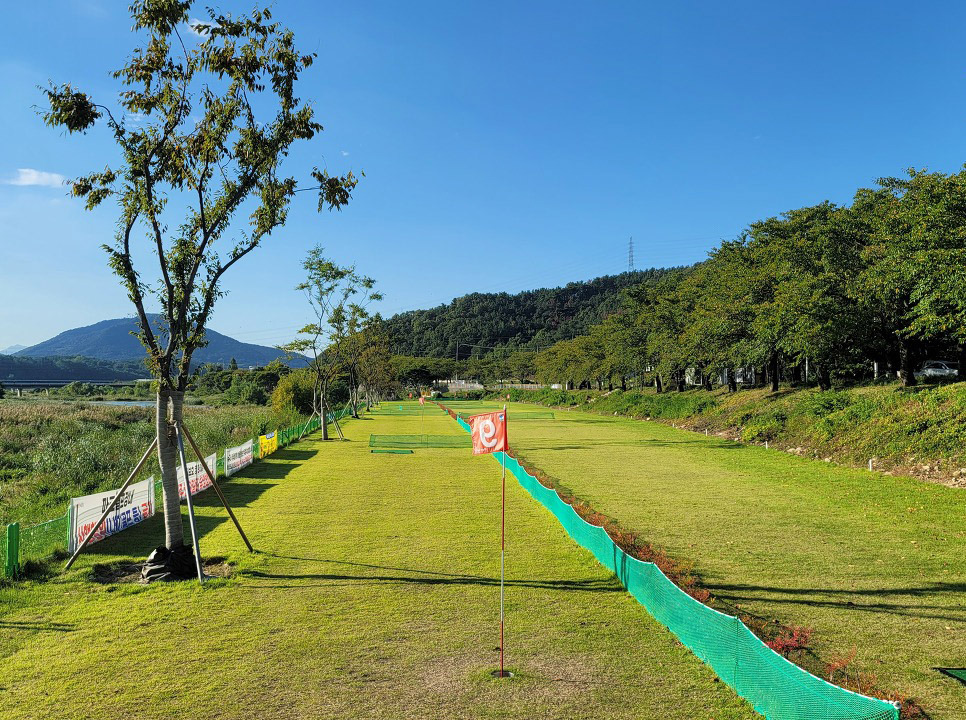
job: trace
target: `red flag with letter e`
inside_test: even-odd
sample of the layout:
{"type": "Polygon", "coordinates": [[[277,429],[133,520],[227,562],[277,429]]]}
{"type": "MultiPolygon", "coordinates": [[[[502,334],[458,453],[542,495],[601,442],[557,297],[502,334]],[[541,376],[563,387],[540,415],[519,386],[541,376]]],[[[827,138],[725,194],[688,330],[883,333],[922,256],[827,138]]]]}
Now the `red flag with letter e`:
{"type": "Polygon", "coordinates": [[[506,414],[503,410],[469,417],[474,454],[483,454],[497,452],[504,452],[508,449],[507,437],[506,414]]]}

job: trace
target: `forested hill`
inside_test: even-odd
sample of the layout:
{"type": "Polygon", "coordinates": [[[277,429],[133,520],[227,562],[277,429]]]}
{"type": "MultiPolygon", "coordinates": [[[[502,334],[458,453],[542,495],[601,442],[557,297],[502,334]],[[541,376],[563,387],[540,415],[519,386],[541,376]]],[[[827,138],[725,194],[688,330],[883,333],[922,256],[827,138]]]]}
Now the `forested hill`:
{"type": "Polygon", "coordinates": [[[620,305],[620,290],[648,282],[653,282],[669,271],[665,269],[651,269],[606,276],[583,282],[572,282],[563,287],[526,291],[515,294],[501,293],[474,293],[457,298],[450,303],[426,310],[406,311],[387,320],[393,352],[403,355],[456,358],[459,343],[459,357],[488,353],[488,348],[502,346],[535,349],[582,334],[620,305]]]}

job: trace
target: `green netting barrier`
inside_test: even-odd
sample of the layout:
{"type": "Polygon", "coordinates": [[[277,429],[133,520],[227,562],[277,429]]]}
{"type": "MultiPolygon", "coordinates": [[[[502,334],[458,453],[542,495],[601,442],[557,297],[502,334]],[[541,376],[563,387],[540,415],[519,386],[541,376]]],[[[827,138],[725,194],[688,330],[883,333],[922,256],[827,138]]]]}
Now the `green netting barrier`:
{"type": "MultiPolygon", "coordinates": [[[[663,625],[763,716],[775,720],[899,720],[899,708],[892,703],[858,694],[827,682],[809,673],[769,648],[736,617],[721,613],[699,602],[680,589],[653,564],[628,555],[616,545],[602,528],[588,523],[552,489],[542,485],[513,458],[502,453],[493,453],[495,460],[506,463],[506,468],[528,493],[556,517],[570,537],[593,554],[601,564],[615,573],[625,588],[663,625]]],[[[468,423],[458,418],[459,425],[469,432],[468,423]]]]}
{"type": "Polygon", "coordinates": [[[69,520],[67,515],[31,526],[20,528],[20,560],[39,559],[50,556],[57,550],[67,548],[69,529],[69,520]]]}
{"type": "Polygon", "coordinates": [[[10,576],[7,571],[8,566],[7,561],[7,531],[5,526],[0,526],[0,572],[6,577],[10,576]]]}
{"type": "Polygon", "coordinates": [[[395,454],[413,454],[413,449],[389,448],[374,448],[370,449],[370,453],[395,454]]]}
{"type": "Polygon", "coordinates": [[[471,438],[460,435],[374,435],[370,434],[369,447],[382,448],[472,448],[471,438]]]}
{"type": "Polygon", "coordinates": [[[959,681],[965,685],[966,685],[966,668],[935,668],[940,672],[959,681]]]}
{"type": "Polygon", "coordinates": [[[434,409],[427,406],[411,406],[387,405],[376,409],[375,408],[369,413],[376,415],[397,415],[414,416],[423,414],[427,410],[434,409]]]}
{"type": "MultiPolygon", "coordinates": [[[[18,567],[26,560],[47,558],[59,549],[66,549],[68,544],[69,518],[67,514],[57,518],[31,526],[21,528],[15,523],[11,526],[0,526],[0,570],[6,577],[15,577],[18,567]],[[7,558],[7,533],[12,526],[19,543],[15,557],[7,558]]],[[[319,429],[322,422],[316,417],[308,421],[279,431],[279,445],[284,446],[296,442],[303,434],[319,429]]],[[[220,477],[224,477],[224,455],[218,454],[216,467],[212,470],[220,477]]],[[[352,413],[351,407],[347,407],[329,416],[329,420],[344,418],[352,413]]],[[[155,483],[155,497],[156,507],[160,507],[163,493],[161,483],[155,483]]],[[[258,458],[259,444],[257,435],[253,440],[253,455],[258,458]]]]}

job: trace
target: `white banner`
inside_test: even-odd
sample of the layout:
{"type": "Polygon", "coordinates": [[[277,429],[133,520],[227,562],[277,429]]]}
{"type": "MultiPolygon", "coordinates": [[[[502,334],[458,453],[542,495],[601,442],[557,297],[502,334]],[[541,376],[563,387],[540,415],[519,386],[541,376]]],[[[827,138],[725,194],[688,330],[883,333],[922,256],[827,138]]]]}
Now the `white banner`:
{"type": "MultiPolygon", "coordinates": [[[[149,518],[154,514],[154,477],[129,485],[123,494],[112,512],[94,533],[91,542],[96,542],[149,518]]],[[[106,492],[71,499],[69,512],[70,524],[69,552],[73,553],[91,532],[103,512],[117,494],[117,489],[106,492]]]]}
{"type": "Polygon", "coordinates": [[[229,476],[239,471],[253,462],[253,441],[249,440],[239,446],[225,449],[225,475],[229,476]]]}
{"type": "MultiPolygon", "coordinates": [[[[211,479],[205,471],[200,461],[188,462],[187,467],[192,496],[212,486],[211,479]]],[[[177,475],[179,486],[179,496],[182,500],[186,498],[183,470],[179,463],[177,470],[177,475]]],[[[205,458],[205,462],[212,471],[216,473],[216,454],[212,454],[205,458]]]]}

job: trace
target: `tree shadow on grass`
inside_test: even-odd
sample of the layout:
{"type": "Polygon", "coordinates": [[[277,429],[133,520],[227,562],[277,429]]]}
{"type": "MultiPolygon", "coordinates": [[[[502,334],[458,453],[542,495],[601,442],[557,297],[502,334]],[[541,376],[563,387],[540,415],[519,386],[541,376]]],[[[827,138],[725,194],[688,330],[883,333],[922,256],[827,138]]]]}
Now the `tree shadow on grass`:
{"type": "MultiPolygon", "coordinates": [[[[143,559],[156,548],[164,543],[164,528],[163,513],[159,507],[153,517],[126,530],[89,546],[85,550],[84,555],[133,557],[143,559]]],[[[215,491],[210,489],[192,497],[196,510],[215,509],[213,514],[195,512],[195,523],[204,558],[205,554],[204,539],[215,529],[230,520],[215,491]]],[[[251,478],[245,478],[245,482],[219,481],[220,486],[233,510],[253,504],[263,493],[277,484],[268,482],[251,482],[251,478]]],[[[267,463],[260,466],[259,479],[273,477],[272,468],[285,469],[293,466],[267,463]]],[[[186,544],[192,542],[186,503],[181,504],[186,544]]],[[[243,541],[238,537],[238,543],[244,547],[243,541]]],[[[285,473],[279,473],[277,477],[284,477],[285,473]]]]}
{"type": "Polygon", "coordinates": [[[764,603],[784,605],[798,605],[909,617],[966,623],[966,608],[962,605],[927,603],[931,599],[948,599],[950,594],[966,593],[966,583],[950,583],[940,582],[928,583],[918,587],[882,588],[858,590],[831,588],[791,588],[760,586],[745,584],[706,583],[705,587],[715,596],[731,606],[747,603],[764,603]],[[900,601],[886,602],[889,597],[898,599],[904,597],[922,599],[927,602],[904,603],[900,601]]]}
{"type": "Polygon", "coordinates": [[[72,623],[68,623],[44,621],[14,621],[0,620],[0,630],[20,630],[32,632],[58,632],[67,633],[76,631],[76,625],[72,623]]]}
{"type": "MultiPolygon", "coordinates": [[[[457,585],[500,586],[500,578],[460,573],[450,573],[410,568],[314,558],[306,558],[271,554],[273,557],[378,570],[388,570],[399,574],[293,573],[289,574],[248,571],[240,575],[263,579],[290,580],[324,580],[326,585],[377,584],[402,585],[412,584],[421,585],[457,585]]],[[[505,586],[565,591],[600,592],[624,592],[616,576],[603,579],[571,580],[523,580],[509,579],[505,581],[505,586]]],[[[295,585],[281,584],[268,587],[306,587],[300,583],[295,585]]]]}

